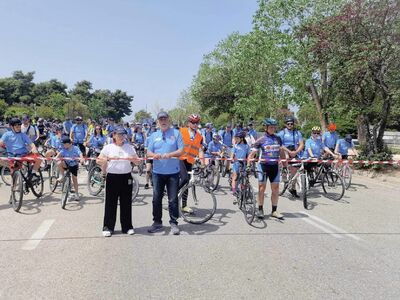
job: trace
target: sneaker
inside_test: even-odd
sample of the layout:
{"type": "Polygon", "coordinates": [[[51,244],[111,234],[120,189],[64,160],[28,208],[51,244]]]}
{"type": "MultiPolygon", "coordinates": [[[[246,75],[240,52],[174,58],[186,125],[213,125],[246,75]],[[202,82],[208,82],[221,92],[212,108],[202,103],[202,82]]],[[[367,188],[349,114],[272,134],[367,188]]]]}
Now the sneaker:
{"type": "Polygon", "coordinates": [[[271,217],[273,217],[280,220],[284,220],[284,216],[283,215],[276,211],[275,211],[271,213],[271,217]]]}
{"type": "Polygon", "coordinates": [[[299,195],[298,195],[296,190],[292,189],[289,190],[289,191],[291,195],[295,198],[300,198],[299,195]]]}
{"type": "Polygon", "coordinates": [[[264,213],[263,209],[258,209],[257,214],[256,212],[257,218],[262,219],[264,219],[264,213]]]}
{"type": "Polygon", "coordinates": [[[80,200],[80,198],[79,194],[75,193],[74,193],[72,197],[72,199],[79,202],[80,200]]]}
{"type": "Polygon", "coordinates": [[[162,224],[154,223],[153,223],[151,227],[148,230],[149,233],[155,233],[163,230],[163,226],[162,224]]]}
{"type": "Polygon", "coordinates": [[[110,230],[106,227],[104,227],[102,233],[103,236],[106,237],[111,237],[112,235],[112,231],[110,230]]]}
{"type": "Polygon", "coordinates": [[[65,176],[61,175],[55,180],[58,182],[62,182],[64,178],[64,177],[65,176]]]}
{"type": "Polygon", "coordinates": [[[189,208],[191,207],[186,206],[181,209],[182,212],[192,214],[193,213],[193,209],[189,208]]]}
{"type": "Polygon", "coordinates": [[[177,224],[173,223],[170,224],[171,228],[171,231],[173,235],[178,235],[180,234],[180,230],[177,224]]]}
{"type": "Polygon", "coordinates": [[[147,182],[144,187],[145,189],[149,189],[149,184],[147,182]]]}
{"type": "Polygon", "coordinates": [[[127,232],[128,235],[134,235],[135,233],[134,229],[132,228],[133,229],[129,229],[127,232]]]}

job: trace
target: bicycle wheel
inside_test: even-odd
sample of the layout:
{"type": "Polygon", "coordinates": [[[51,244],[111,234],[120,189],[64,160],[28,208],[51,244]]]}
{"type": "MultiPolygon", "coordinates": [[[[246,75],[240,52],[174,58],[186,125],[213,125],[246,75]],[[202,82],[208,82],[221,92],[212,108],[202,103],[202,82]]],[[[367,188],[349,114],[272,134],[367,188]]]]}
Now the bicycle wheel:
{"type": "Polygon", "coordinates": [[[209,169],[208,171],[207,182],[212,190],[213,191],[215,191],[218,187],[220,179],[220,174],[216,166],[212,165],[209,169]]]}
{"type": "Polygon", "coordinates": [[[322,180],[322,184],[323,190],[326,195],[327,198],[337,201],[341,199],[343,196],[345,191],[345,187],[343,179],[337,172],[332,170],[328,170],[323,176],[322,180]]]}
{"type": "Polygon", "coordinates": [[[344,181],[345,188],[346,190],[350,187],[352,179],[352,171],[349,165],[347,164],[346,164],[341,168],[341,172],[339,173],[342,177],[344,181]]]}
{"type": "Polygon", "coordinates": [[[307,194],[308,187],[307,186],[307,174],[303,173],[301,173],[297,178],[297,188],[300,194],[300,197],[303,203],[303,207],[308,210],[310,208],[308,203],[307,194]]]}
{"type": "Polygon", "coordinates": [[[287,168],[286,167],[282,167],[281,169],[280,167],[280,174],[279,191],[279,195],[281,196],[284,194],[288,187],[289,183],[289,173],[287,168]]]}
{"type": "Polygon", "coordinates": [[[102,190],[104,186],[104,179],[101,168],[97,165],[91,169],[88,174],[87,185],[88,190],[90,195],[95,196],[97,196],[102,190]]]}
{"type": "Polygon", "coordinates": [[[20,209],[22,205],[23,197],[23,179],[22,175],[20,171],[15,171],[12,176],[11,198],[11,201],[14,211],[18,212],[20,209]]]}
{"type": "Polygon", "coordinates": [[[132,173],[132,202],[134,202],[138,194],[139,190],[139,182],[137,177],[132,173]]]}
{"type": "Polygon", "coordinates": [[[43,195],[44,185],[42,173],[40,169],[38,169],[40,170],[36,173],[39,178],[38,180],[34,181],[35,182],[30,181],[29,186],[33,194],[38,198],[42,196],[43,195]]]}
{"type": "Polygon", "coordinates": [[[241,205],[241,209],[244,215],[244,217],[246,221],[249,225],[251,225],[254,219],[257,205],[256,203],[256,199],[254,193],[253,187],[248,183],[245,189],[241,191],[242,202],[241,205]]]}
{"type": "Polygon", "coordinates": [[[178,198],[179,203],[180,213],[182,217],[186,222],[194,224],[201,224],[206,222],[211,219],[214,214],[216,210],[216,198],[212,190],[207,186],[200,184],[190,184],[184,187],[180,192],[178,198]],[[182,211],[182,198],[186,190],[187,192],[187,206],[191,208],[194,212],[188,213],[182,211]],[[188,190],[191,189],[191,191],[188,190]]]}
{"type": "Polygon", "coordinates": [[[50,165],[49,172],[49,187],[51,192],[53,193],[56,189],[58,187],[58,183],[57,179],[59,176],[59,170],[57,166],[55,161],[52,161],[50,165]]]}
{"type": "Polygon", "coordinates": [[[63,181],[62,187],[61,200],[61,208],[64,209],[66,205],[70,191],[71,182],[71,178],[70,176],[66,176],[63,181]]]}
{"type": "Polygon", "coordinates": [[[1,169],[1,177],[3,182],[8,186],[10,186],[12,182],[12,173],[9,167],[7,166],[3,166],[1,169]]]}

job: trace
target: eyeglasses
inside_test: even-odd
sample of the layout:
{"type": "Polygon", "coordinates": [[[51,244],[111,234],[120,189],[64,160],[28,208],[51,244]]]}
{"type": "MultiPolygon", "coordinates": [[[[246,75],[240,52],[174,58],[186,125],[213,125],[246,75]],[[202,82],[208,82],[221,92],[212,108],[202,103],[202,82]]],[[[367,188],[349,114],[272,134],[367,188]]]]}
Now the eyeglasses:
{"type": "Polygon", "coordinates": [[[320,134],[320,132],[312,132],[312,134],[320,134]]]}
{"type": "Polygon", "coordinates": [[[294,125],[294,123],[286,123],[286,125],[290,126],[294,125]]]}

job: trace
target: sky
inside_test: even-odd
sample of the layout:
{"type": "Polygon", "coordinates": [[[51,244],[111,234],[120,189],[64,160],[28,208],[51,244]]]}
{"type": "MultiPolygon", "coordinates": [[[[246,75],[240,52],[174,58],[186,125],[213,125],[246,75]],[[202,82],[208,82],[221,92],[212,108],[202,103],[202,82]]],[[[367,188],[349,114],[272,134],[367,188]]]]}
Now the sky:
{"type": "Polygon", "coordinates": [[[199,68],[203,55],[212,51],[218,43],[233,32],[248,33],[252,28],[252,18],[258,7],[257,0],[62,0],[0,0],[0,77],[9,77],[14,70],[35,71],[35,82],[47,81],[55,78],[72,88],[75,82],[86,79],[92,82],[94,89],[120,89],[135,97],[132,106],[133,114],[142,109],[146,109],[153,114],[161,108],[168,110],[174,107],[181,92],[189,87],[199,68]]]}

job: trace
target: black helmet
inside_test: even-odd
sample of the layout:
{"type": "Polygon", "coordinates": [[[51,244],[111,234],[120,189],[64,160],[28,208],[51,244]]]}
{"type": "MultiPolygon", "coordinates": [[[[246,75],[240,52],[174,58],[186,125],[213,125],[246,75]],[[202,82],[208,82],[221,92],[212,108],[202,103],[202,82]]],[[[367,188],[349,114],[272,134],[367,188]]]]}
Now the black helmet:
{"type": "Polygon", "coordinates": [[[235,136],[235,137],[244,138],[246,137],[246,132],[244,131],[240,131],[236,133],[235,136]]]}
{"type": "Polygon", "coordinates": [[[9,124],[10,126],[21,125],[22,123],[20,119],[16,118],[12,118],[9,122],[9,124]]]}
{"type": "Polygon", "coordinates": [[[295,121],[293,116],[287,116],[285,119],[285,123],[290,123],[290,122],[294,123],[294,121],[295,121]]]}

